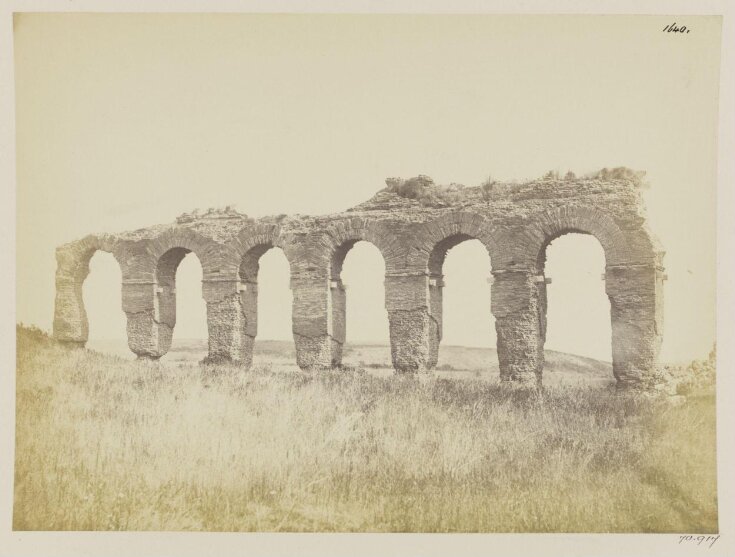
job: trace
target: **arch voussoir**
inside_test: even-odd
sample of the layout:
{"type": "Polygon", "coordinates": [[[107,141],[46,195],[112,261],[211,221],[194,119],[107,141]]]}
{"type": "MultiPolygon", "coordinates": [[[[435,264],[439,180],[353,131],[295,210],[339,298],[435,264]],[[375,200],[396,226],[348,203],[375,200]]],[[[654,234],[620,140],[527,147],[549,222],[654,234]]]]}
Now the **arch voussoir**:
{"type": "Polygon", "coordinates": [[[521,245],[523,252],[519,252],[518,256],[528,261],[538,261],[546,247],[552,240],[560,235],[571,232],[591,234],[599,241],[605,253],[606,261],[608,266],[642,264],[650,264],[654,258],[653,246],[645,231],[641,229],[626,232],[609,216],[595,207],[559,207],[530,218],[523,234],[521,245]]]}

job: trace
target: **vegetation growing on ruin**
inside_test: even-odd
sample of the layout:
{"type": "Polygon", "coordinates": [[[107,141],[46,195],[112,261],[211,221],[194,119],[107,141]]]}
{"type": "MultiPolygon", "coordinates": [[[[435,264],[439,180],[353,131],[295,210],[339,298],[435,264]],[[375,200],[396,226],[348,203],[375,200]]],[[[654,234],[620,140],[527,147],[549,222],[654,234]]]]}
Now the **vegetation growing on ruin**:
{"type": "MultiPolygon", "coordinates": [[[[407,199],[415,199],[425,206],[438,206],[455,204],[470,196],[478,194],[485,201],[490,201],[494,192],[504,187],[518,185],[518,182],[502,183],[490,176],[477,187],[467,187],[461,184],[454,183],[447,185],[436,184],[430,177],[422,175],[407,179],[391,178],[386,181],[387,185],[386,190],[407,199]]],[[[565,181],[588,180],[619,181],[628,182],[639,188],[646,188],[650,186],[645,179],[646,171],[636,171],[626,167],[616,167],[611,169],[605,168],[578,177],[574,172],[570,170],[563,174],[556,170],[551,170],[536,180],[528,180],[523,183],[530,183],[538,181],[565,181]]]]}
{"type": "Polygon", "coordinates": [[[618,181],[626,181],[631,183],[637,187],[647,187],[648,185],[645,179],[646,175],[646,171],[638,171],[625,167],[616,167],[611,169],[603,168],[597,171],[591,172],[579,177],[572,171],[568,170],[563,176],[558,170],[550,170],[541,177],[540,180],[557,180],[572,181],[580,179],[591,180],[618,181]]]}
{"type": "Polygon", "coordinates": [[[611,169],[603,168],[601,170],[586,175],[584,178],[606,180],[623,180],[632,183],[635,187],[645,188],[649,187],[649,185],[645,178],[646,178],[646,171],[636,171],[626,167],[616,167],[611,169]]]}
{"type": "Polygon", "coordinates": [[[668,367],[667,371],[674,377],[677,382],[677,393],[687,396],[691,395],[702,396],[703,394],[714,396],[715,392],[716,364],[716,349],[714,346],[707,359],[694,361],[685,366],[674,366],[668,367]]]}
{"type": "Polygon", "coordinates": [[[591,387],[557,387],[536,391],[476,380],[436,379],[424,382],[401,376],[376,377],[356,369],[312,374],[216,367],[128,361],[86,350],[63,347],[40,331],[18,328],[17,405],[14,530],[131,530],[453,532],[678,532],[707,533],[717,531],[714,397],[703,372],[692,385],[686,402],[678,406],[591,387]]]}
{"type": "Polygon", "coordinates": [[[407,199],[417,199],[422,205],[431,206],[451,205],[458,202],[463,199],[464,195],[465,185],[453,183],[449,185],[437,185],[430,177],[423,175],[407,179],[400,179],[396,178],[387,180],[387,190],[407,199]]]}

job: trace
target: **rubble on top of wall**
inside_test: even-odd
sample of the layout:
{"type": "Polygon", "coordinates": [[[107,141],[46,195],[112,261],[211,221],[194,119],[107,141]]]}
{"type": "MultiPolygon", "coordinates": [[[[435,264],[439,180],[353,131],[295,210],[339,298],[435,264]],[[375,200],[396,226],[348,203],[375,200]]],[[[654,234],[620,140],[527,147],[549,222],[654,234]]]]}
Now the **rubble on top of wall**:
{"type": "Polygon", "coordinates": [[[431,177],[424,175],[408,178],[391,177],[386,179],[386,187],[378,192],[370,199],[348,210],[352,212],[367,211],[393,211],[403,209],[434,209],[479,207],[495,202],[515,202],[536,198],[540,200],[553,198],[578,196],[579,194],[602,193],[638,196],[638,190],[648,187],[644,171],[636,171],[623,166],[610,169],[606,168],[580,176],[569,170],[563,174],[552,170],[537,179],[521,181],[499,181],[490,176],[478,186],[467,186],[456,183],[446,185],[436,184],[431,177]]]}
{"type": "Polygon", "coordinates": [[[357,216],[384,219],[405,224],[427,222],[443,214],[460,211],[479,214],[492,220],[497,227],[512,227],[558,207],[604,207],[607,215],[628,227],[636,228],[645,225],[645,212],[641,197],[644,173],[618,167],[578,176],[570,170],[564,174],[553,170],[538,179],[521,181],[500,181],[488,176],[479,186],[466,186],[460,183],[438,184],[429,176],[421,175],[409,178],[386,178],[386,186],[367,200],[340,213],[320,215],[281,215],[253,218],[239,212],[232,206],[187,212],[180,215],[171,223],[110,235],[110,241],[137,241],[154,238],[171,229],[189,230],[218,242],[226,243],[250,226],[276,226],[282,233],[307,234],[328,224],[357,216]]]}
{"type": "Polygon", "coordinates": [[[176,224],[184,224],[204,219],[227,219],[248,220],[248,215],[239,212],[232,206],[227,206],[223,208],[211,208],[202,211],[196,209],[189,213],[183,213],[176,218],[176,224]]]}
{"type": "Polygon", "coordinates": [[[227,206],[223,208],[211,208],[204,210],[195,210],[189,213],[184,213],[176,218],[175,225],[182,226],[191,229],[205,236],[210,237],[219,241],[226,241],[235,235],[248,223],[254,220],[247,215],[239,212],[232,206],[227,206]]]}

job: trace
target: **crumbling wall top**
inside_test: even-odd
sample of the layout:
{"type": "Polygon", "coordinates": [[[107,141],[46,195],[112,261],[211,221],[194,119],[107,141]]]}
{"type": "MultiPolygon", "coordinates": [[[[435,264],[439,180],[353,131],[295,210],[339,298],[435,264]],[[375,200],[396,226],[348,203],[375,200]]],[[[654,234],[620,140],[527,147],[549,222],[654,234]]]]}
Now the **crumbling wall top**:
{"type": "Polygon", "coordinates": [[[195,210],[178,216],[174,222],[116,234],[104,234],[105,238],[121,242],[134,242],[153,239],[170,230],[189,230],[223,245],[236,238],[243,230],[262,225],[275,226],[283,233],[302,234],[357,217],[363,217],[375,221],[408,225],[428,222],[449,213],[463,212],[478,214],[500,228],[513,228],[525,223],[529,224],[546,212],[572,207],[592,207],[602,210],[623,229],[636,229],[645,227],[645,210],[642,202],[641,188],[646,186],[643,180],[644,173],[636,172],[626,168],[614,168],[578,177],[570,172],[563,176],[551,171],[539,179],[522,182],[501,182],[490,178],[478,186],[465,186],[461,184],[438,185],[429,176],[421,175],[409,179],[386,178],[386,186],[368,200],[340,213],[315,216],[307,215],[278,215],[254,219],[230,206],[220,209],[195,210]]]}

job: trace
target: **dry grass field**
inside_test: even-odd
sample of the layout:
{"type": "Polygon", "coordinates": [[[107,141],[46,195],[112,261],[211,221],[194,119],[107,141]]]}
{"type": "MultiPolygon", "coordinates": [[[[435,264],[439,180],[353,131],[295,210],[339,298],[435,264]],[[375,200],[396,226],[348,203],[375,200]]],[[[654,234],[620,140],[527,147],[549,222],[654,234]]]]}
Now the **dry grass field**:
{"type": "MultiPolygon", "coordinates": [[[[451,375],[449,370],[430,380],[364,372],[360,367],[309,375],[263,362],[247,373],[234,367],[202,367],[190,361],[138,362],[87,350],[63,348],[39,331],[18,327],[16,452],[13,526],[15,530],[142,530],[440,532],[667,532],[710,533],[717,532],[714,395],[710,384],[690,382],[686,403],[677,405],[615,393],[606,380],[552,383],[541,390],[514,388],[477,373],[451,375]]],[[[552,366],[562,366],[565,359],[557,355],[552,366]]]]}
{"type": "MultiPolygon", "coordinates": [[[[545,350],[545,382],[550,385],[575,384],[606,386],[614,384],[611,364],[590,358],[545,350]]],[[[496,381],[500,375],[496,350],[489,348],[442,345],[435,375],[445,378],[477,378],[496,381]]],[[[347,344],[343,351],[343,362],[346,367],[363,369],[374,375],[383,376],[392,375],[390,346],[373,344],[347,344]]],[[[271,340],[258,340],[254,349],[254,364],[260,368],[276,371],[296,371],[295,361],[296,357],[293,341],[271,340]]],[[[165,364],[197,363],[207,355],[207,341],[199,339],[174,339],[171,348],[160,361],[165,364]]],[[[135,360],[135,356],[128,347],[125,339],[109,339],[88,341],[87,347],[93,350],[118,356],[128,360],[135,360]]]]}

